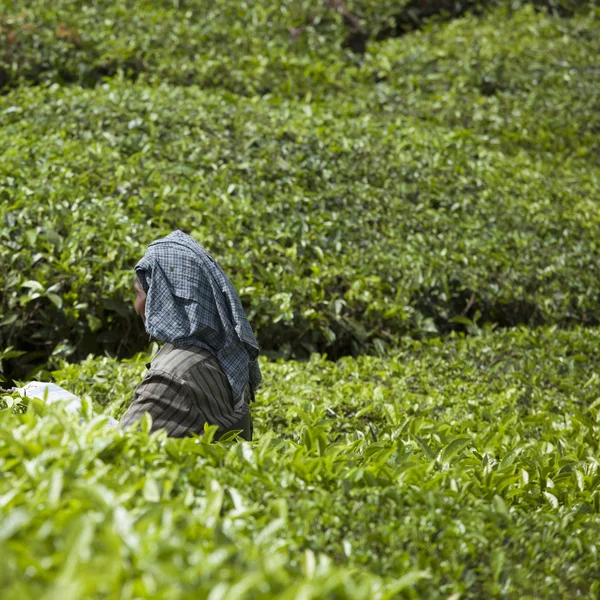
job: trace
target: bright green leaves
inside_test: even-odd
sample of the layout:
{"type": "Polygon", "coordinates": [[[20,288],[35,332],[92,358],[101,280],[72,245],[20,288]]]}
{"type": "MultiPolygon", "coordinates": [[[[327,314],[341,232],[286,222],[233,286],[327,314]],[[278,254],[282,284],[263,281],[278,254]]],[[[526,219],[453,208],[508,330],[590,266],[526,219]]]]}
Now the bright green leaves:
{"type": "Polygon", "coordinates": [[[452,440],[442,451],[440,457],[440,462],[445,463],[449,462],[471,443],[471,438],[459,437],[452,440]]]}
{"type": "Polygon", "coordinates": [[[24,527],[29,524],[32,518],[32,514],[26,508],[16,508],[8,513],[2,520],[0,527],[0,542],[3,542],[15,535],[24,527]]]}
{"type": "MultiPolygon", "coordinates": [[[[318,588],[346,598],[445,597],[489,595],[537,596],[541,594],[595,596],[593,550],[600,525],[600,482],[594,428],[599,419],[596,329],[507,331],[424,343],[409,341],[383,358],[365,356],[334,363],[314,354],[308,362],[261,363],[266,379],[253,410],[257,441],[209,443],[209,439],[169,440],[164,434],[120,433],[89,413],[84,424],[34,403],[25,415],[0,410],[0,520],[9,582],[22,577],[23,565],[49,563],[45,571],[31,572],[26,584],[34,592],[50,582],[92,591],[100,584],[94,572],[101,567],[106,590],[125,589],[142,598],[199,587],[218,598],[230,592],[242,598],[294,596],[290,590],[316,598],[318,588]]],[[[148,357],[140,356],[124,363],[98,357],[56,373],[57,382],[80,394],[85,392],[118,417],[126,407],[148,357]]]]}
{"type": "MultiPolygon", "coordinates": [[[[13,393],[0,398],[0,596],[74,600],[84,597],[157,598],[367,598],[599,597],[596,548],[600,521],[598,331],[559,328],[491,332],[491,325],[598,322],[598,213],[597,8],[563,19],[543,10],[498,8],[482,18],[469,16],[397,39],[371,40],[363,57],[352,56],[340,46],[348,31],[343,18],[323,2],[209,2],[199,0],[75,3],[34,1],[25,9],[0,17],[0,80],[12,88],[0,101],[0,369],[20,368],[23,375],[50,358],[58,382],[85,398],[84,423],[35,402],[22,403],[13,393]],[[62,359],[140,350],[147,340],[131,306],[131,270],[149,242],[175,228],[184,228],[208,248],[232,277],[267,355],[307,358],[307,363],[262,363],[266,382],[253,409],[257,441],[212,443],[213,427],[200,440],[173,440],[160,433],[110,431],[91,405],[120,417],[145,369],[143,355],[122,363],[102,356],[69,366],[62,359]],[[334,357],[368,351],[379,355],[330,362],[315,351],[334,357]],[[33,88],[21,82],[58,83],[33,88]]],[[[371,32],[389,28],[402,2],[345,2],[371,32]]]]}
{"type": "Polygon", "coordinates": [[[30,280],[22,283],[20,288],[24,288],[28,291],[20,296],[19,301],[20,306],[23,307],[30,302],[44,296],[58,309],[61,309],[63,305],[63,299],[55,292],[61,288],[61,283],[58,283],[51,285],[46,289],[39,281],[30,280]]]}

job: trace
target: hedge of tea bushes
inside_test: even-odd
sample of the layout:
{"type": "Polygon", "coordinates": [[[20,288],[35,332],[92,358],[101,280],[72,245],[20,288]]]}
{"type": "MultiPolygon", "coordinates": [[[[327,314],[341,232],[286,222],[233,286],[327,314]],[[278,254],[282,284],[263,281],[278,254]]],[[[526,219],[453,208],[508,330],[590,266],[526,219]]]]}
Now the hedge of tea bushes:
{"type": "Polygon", "coordinates": [[[522,322],[595,323],[598,316],[597,171],[584,162],[550,166],[524,155],[512,156],[480,146],[477,138],[397,116],[377,122],[354,115],[347,122],[326,107],[295,106],[251,105],[192,91],[111,88],[66,94],[58,90],[43,92],[33,106],[21,106],[2,134],[11,145],[3,154],[2,253],[2,342],[33,352],[51,351],[65,340],[61,351],[82,354],[107,348],[129,350],[145,343],[131,309],[132,268],[150,241],[179,227],[208,247],[233,279],[264,350],[299,355],[321,348],[332,356],[394,342],[399,335],[443,332],[456,325],[451,320],[477,316],[506,325],[522,322]],[[63,130],[55,131],[55,119],[63,118],[63,130]]]}
{"type": "MultiPolygon", "coordinates": [[[[252,443],[210,442],[210,431],[202,439],[174,440],[159,434],[109,430],[101,412],[121,416],[144,369],[145,354],[123,362],[104,357],[90,358],[79,365],[65,364],[53,374],[57,383],[84,396],[85,421],[33,402],[24,415],[7,408],[0,412],[0,529],[2,598],[60,597],[189,598],[447,598],[452,597],[593,598],[598,595],[597,533],[599,525],[598,425],[600,396],[598,373],[598,330],[576,328],[567,332],[548,327],[533,332],[525,328],[424,342],[408,341],[385,357],[346,358],[334,363],[314,354],[308,362],[262,362],[266,382],[253,407],[256,437],[252,443]]],[[[3,395],[4,407],[17,399],[3,395]]]]}
{"type": "Polygon", "coordinates": [[[61,0],[51,3],[35,0],[30,2],[11,1],[0,6],[0,37],[4,50],[0,58],[0,87],[57,82],[93,86],[119,74],[129,79],[141,79],[148,82],[167,81],[179,85],[199,85],[205,88],[224,88],[240,94],[272,93],[302,95],[324,85],[344,89],[338,78],[354,65],[370,44],[429,26],[431,16],[434,23],[471,14],[494,17],[497,10],[514,11],[522,6],[563,18],[598,14],[595,0],[542,0],[511,2],[504,0],[429,0],[383,0],[332,1],[304,0],[300,2],[264,0],[238,3],[203,0],[104,0],[82,4],[61,0]]]}
{"type": "MultiPolygon", "coordinates": [[[[263,348],[272,356],[304,356],[318,349],[333,358],[350,353],[381,351],[404,335],[434,335],[488,321],[507,326],[523,323],[594,324],[598,322],[598,155],[597,19],[589,12],[566,19],[525,8],[462,18],[396,39],[370,42],[366,55],[334,76],[336,83],[311,83],[312,96],[242,95],[220,90],[116,77],[92,89],[54,84],[14,89],[0,98],[0,216],[2,223],[0,253],[0,347],[26,353],[4,370],[20,369],[19,377],[51,355],[83,357],[92,352],[132,353],[147,343],[131,307],[131,270],[150,241],[177,228],[192,234],[216,256],[235,282],[263,348]]],[[[325,58],[310,54],[312,68],[329,72],[325,58]]]]}

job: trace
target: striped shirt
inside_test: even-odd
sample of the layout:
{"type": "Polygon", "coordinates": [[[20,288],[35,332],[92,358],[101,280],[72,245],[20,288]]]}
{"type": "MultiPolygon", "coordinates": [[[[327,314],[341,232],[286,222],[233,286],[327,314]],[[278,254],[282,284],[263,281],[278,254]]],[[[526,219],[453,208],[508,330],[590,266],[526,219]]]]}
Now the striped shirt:
{"type": "Polygon", "coordinates": [[[243,404],[238,410],[234,410],[232,388],[217,359],[208,350],[195,345],[176,347],[166,342],[161,349],[147,366],[148,370],[143,380],[136,389],[132,402],[121,421],[123,427],[129,426],[139,421],[147,411],[152,417],[152,430],[165,429],[170,437],[184,437],[194,434],[202,434],[206,423],[219,426],[217,437],[228,431],[242,430],[242,438],[252,439],[252,426],[249,407],[250,385],[246,387],[243,404]]]}

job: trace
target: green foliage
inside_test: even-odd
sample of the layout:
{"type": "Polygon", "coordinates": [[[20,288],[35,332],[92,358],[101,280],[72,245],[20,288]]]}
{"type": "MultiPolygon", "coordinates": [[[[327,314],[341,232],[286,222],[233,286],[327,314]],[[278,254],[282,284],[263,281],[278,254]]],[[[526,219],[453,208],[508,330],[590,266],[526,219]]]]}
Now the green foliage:
{"type": "Polygon", "coordinates": [[[450,598],[514,597],[525,598],[597,597],[599,576],[596,553],[600,509],[597,424],[600,417],[599,332],[595,329],[560,332],[553,328],[532,332],[525,329],[424,343],[408,342],[385,358],[363,357],[330,362],[314,354],[308,363],[263,363],[265,383],[253,411],[258,437],[254,443],[210,442],[204,439],[174,440],[162,435],[108,430],[102,416],[92,416],[92,405],[119,417],[143,371],[144,355],[122,363],[106,358],[89,359],[79,366],[68,365],[54,374],[57,383],[85,395],[86,422],[36,403],[24,414],[0,411],[0,526],[2,598],[28,598],[132,597],[283,598],[450,598]]]}
{"type": "MultiPolygon", "coordinates": [[[[599,316],[598,197],[600,186],[597,56],[600,52],[597,20],[592,14],[563,19],[527,8],[509,12],[499,10],[484,18],[467,17],[395,40],[372,42],[360,63],[339,58],[335,84],[323,80],[302,98],[268,94],[248,97],[219,90],[115,80],[91,90],[56,86],[17,89],[1,98],[0,217],[5,225],[0,235],[0,344],[29,352],[20,365],[30,365],[49,355],[84,357],[90,352],[134,352],[143,339],[131,307],[131,269],[151,240],[177,227],[191,233],[212,252],[235,281],[263,348],[280,356],[304,356],[316,350],[337,356],[381,349],[405,334],[422,335],[464,328],[468,322],[596,324],[599,316]]],[[[329,73],[328,59],[311,56],[311,67],[329,73]]]]}
{"type": "MultiPolygon", "coordinates": [[[[3,7],[0,14],[5,51],[0,58],[4,85],[15,85],[23,82],[44,83],[52,82],[94,85],[118,73],[129,79],[141,79],[148,82],[167,81],[177,85],[197,84],[205,88],[218,87],[245,94],[264,93],[275,88],[285,89],[305,93],[310,90],[311,81],[335,83],[335,68],[324,70],[312,67],[311,54],[322,56],[331,50],[330,44],[339,45],[345,34],[341,17],[316,0],[274,2],[269,0],[247,3],[201,0],[135,0],[104,0],[77,6],[68,0],[61,0],[51,4],[38,0],[24,6],[19,2],[3,7]],[[289,33],[290,28],[307,25],[307,20],[315,22],[299,41],[289,33]]],[[[332,59],[327,65],[332,68],[336,61],[332,59]]]]}
{"type": "Polygon", "coordinates": [[[0,592],[3,599],[156,598],[555,598],[600,596],[597,539],[600,522],[598,329],[579,327],[599,323],[600,129],[598,66],[600,35],[597,3],[556,0],[513,2],[382,0],[315,1],[99,0],[90,3],[34,0],[0,5],[0,369],[0,373],[21,377],[41,363],[59,384],[84,397],[84,419],[7,393],[0,396],[0,592]],[[217,258],[234,281],[260,341],[270,357],[310,357],[307,362],[262,362],[266,382],[253,409],[257,441],[211,443],[211,428],[199,439],[175,440],[158,433],[110,430],[101,412],[120,417],[144,371],[144,353],[127,360],[90,356],[78,365],[64,361],[94,353],[132,354],[147,344],[131,306],[132,268],[150,241],[176,228],[192,233],[217,258]],[[573,327],[493,332],[490,321],[503,326],[553,324],[573,327]],[[382,355],[329,361],[315,350],[333,357],[369,351],[382,355]],[[467,8],[479,12],[443,24],[467,8]]]}
{"type": "MultiPolygon", "coordinates": [[[[221,88],[247,95],[270,93],[303,95],[323,85],[345,89],[338,76],[355,62],[347,48],[363,53],[367,41],[380,39],[425,26],[429,16],[451,17],[464,14],[466,10],[484,13],[492,7],[502,6],[510,9],[530,2],[499,0],[428,0],[351,0],[347,2],[311,0],[255,0],[251,2],[229,2],[221,0],[98,0],[92,3],[75,3],[69,0],[19,2],[9,0],[0,7],[0,39],[3,49],[0,59],[0,87],[31,83],[77,84],[92,86],[118,74],[128,79],[149,82],[167,81],[177,85],[198,85],[204,88],[221,88]]],[[[595,14],[595,0],[534,0],[530,3],[555,15],[595,14]]]]}

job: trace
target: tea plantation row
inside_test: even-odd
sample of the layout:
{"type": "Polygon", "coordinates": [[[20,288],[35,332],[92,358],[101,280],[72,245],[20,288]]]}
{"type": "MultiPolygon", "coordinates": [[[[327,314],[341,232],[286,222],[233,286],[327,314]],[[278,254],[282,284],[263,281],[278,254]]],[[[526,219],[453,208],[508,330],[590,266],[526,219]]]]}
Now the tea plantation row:
{"type": "Polygon", "coordinates": [[[198,85],[204,88],[217,88],[247,95],[272,93],[296,96],[323,90],[323,86],[344,88],[345,82],[340,80],[372,43],[426,26],[429,15],[443,19],[464,15],[467,10],[484,15],[502,8],[510,12],[524,5],[565,17],[596,14],[596,0],[391,0],[301,0],[264,0],[231,3],[221,0],[97,0],[92,3],[75,3],[69,0],[31,0],[26,3],[13,0],[0,5],[0,88],[31,83],[76,83],[90,87],[120,73],[126,78],[152,83],[165,81],[178,85],[198,85]]]}
{"type": "MultiPolygon", "coordinates": [[[[98,412],[121,415],[144,368],[145,355],[121,363],[109,358],[90,358],[80,365],[66,365],[54,375],[58,383],[88,398],[85,421],[33,403],[25,415],[0,410],[0,577],[3,599],[54,598],[65,600],[84,598],[359,598],[598,598],[599,591],[598,541],[600,501],[597,428],[600,415],[599,330],[558,331],[554,328],[531,332],[524,329],[430,342],[407,342],[384,359],[373,357],[345,358],[334,364],[315,354],[308,363],[263,363],[265,383],[253,411],[258,438],[256,442],[209,444],[209,438],[180,440],[139,432],[110,430],[98,412]]],[[[5,405],[16,400],[4,395],[5,405]]]]}
{"type": "Polygon", "coordinates": [[[0,98],[0,303],[0,345],[27,353],[18,360],[21,375],[50,355],[80,357],[105,350],[127,354],[144,347],[145,341],[131,309],[131,269],[150,241],[178,227],[192,234],[216,256],[235,282],[263,348],[275,356],[305,356],[316,349],[334,356],[382,349],[405,334],[426,335],[464,327],[475,318],[507,326],[523,323],[598,323],[600,283],[598,240],[600,176],[600,94],[597,83],[600,28],[593,12],[565,19],[526,8],[508,12],[500,9],[484,18],[468,17],[396,39],[371,43],[365,56],[332,76],[324,58],[306,51],[312,68],[331,75],[304,97],[240,96],[221,90],[130,82],[118,77],[93,89],[55,85],[16,89],[0,98]]]}

